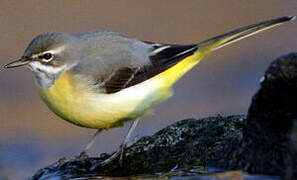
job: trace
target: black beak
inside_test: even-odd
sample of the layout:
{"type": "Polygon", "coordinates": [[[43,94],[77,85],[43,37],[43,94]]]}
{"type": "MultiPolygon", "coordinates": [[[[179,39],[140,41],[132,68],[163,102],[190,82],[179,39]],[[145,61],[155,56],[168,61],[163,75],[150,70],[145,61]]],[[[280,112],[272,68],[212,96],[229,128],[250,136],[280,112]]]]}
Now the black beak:
{"type": "Polygon", "coordinates": [[[27,65],[29,63],[29,59],[24,57],[21,58],[17,60],[7,64],[2,67],[4,68],[11,68],[27,65]]]}

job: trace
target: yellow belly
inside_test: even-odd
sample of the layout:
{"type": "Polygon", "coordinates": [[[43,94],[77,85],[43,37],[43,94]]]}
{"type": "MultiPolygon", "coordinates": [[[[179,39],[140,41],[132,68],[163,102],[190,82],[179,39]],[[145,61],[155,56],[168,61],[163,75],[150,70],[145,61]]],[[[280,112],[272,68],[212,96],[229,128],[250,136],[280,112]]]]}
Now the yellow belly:
{"type": "Polygon", "coordinates": [[[147,81],[135,86],[123,90],[113,94],[103,94],[94,91],[80,83],[75,82],[76,80],[71,77],[69,72],[65,72],[49,89],[44,89],[36,83],[39,93],[44,101],[52,111],[62,118],[77,125],[90,128],[103,129],[119,126],[124,122],[129,120],[133,120],[151,111],[151,107],[155,104],[168,98],[171,94],[170,88],[161,86],[157,83],[153,81],[147,81]]]}
{"type": "Polygon", "coordinates": [[[36,83],[39,92],[42,98],[51,110],[64,119],[77,125],[90,128],[104,129],[122,125],[124,121],[133,120],[151,111],[152,106],[168,98],[172,95],[171,86],[175,82],[185,73],[196,64],[197,64],[202,57],[199,53],[195,53],[195,54],[186,58],[173,67],[154,77],[141,83],[123,90],[119,92],[111,94],[102,94],[93,90],[85,85],[84,83],[78,83],[76,79],[72,77],[70,72],[63,73],[55,83],[49,89],[44,89],[36,83]]]}

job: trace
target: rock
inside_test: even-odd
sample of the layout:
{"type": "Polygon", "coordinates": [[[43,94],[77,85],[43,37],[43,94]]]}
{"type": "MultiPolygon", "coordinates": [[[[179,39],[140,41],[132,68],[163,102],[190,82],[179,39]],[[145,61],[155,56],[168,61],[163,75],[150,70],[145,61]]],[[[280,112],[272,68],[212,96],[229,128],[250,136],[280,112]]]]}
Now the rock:
{"type": "Polygon", "coordinates": [[[297,53],[291,53],[291,54],[280,57],[272,63],[266,72],[261,83],[261,87],[255,95],[252,100],[244,126],[243,131],[243,137],[238,147],[226,148],[223,146],[219,147],[216,159],[217,167],[222,167],[230,169],[240,169],[251,173],[277,175],[289,177],[293,176],[297,177],[296,170],[297,172],[296,163],[297,159],[293,157],[293,153],[296,157],[297,148],[296,147],[296,137],[291,137],[297,130],[293,131],[293,124],[296,124],[297,114],[297,53]],[[288,172],[288,167],[290,167],[292,172],[288,172]]]}
{"type": "Polygon", "coordinates": [[[101,156],[100,158],[89,158],[82,160],[77,160],[73,159],[67,160],[61,160],[46,168],[39,170],[32,179],[37,179],[45,175],[48,176],[51,174],[55,176],[58,175],[70,177],[86,174],[93,174],[107,176],[129,176],[137,174],[150,174],[169,171],[177,166],[182,167],[204,166],[207,158],[207,152],[213,151],[213,148],[227,139],[235,139],[240,136],[244,118],[244,116],[230,116],[226,117],[218,116],[216,117],[211,117],[198,120],[192,119],[183,120],[165,128],[150,137],[143,137],[134,144],[126,149],[125,153],[124,166],[120,167],[117,160],[106,166],[102,167],[98,166],[100,162],[110,156],[106,154],[101,156]]]}
{"type": "MultiPolygon", "coordinates": [[[[154,135],[150,137],[144,137],[126,149],[125,153],[124,166],[120,167],[117,160],[103,167],[97,165],[102,161],[111,155],[105,154],[98,158],[74,159],[63,159],[45,168],[39,170],[31,179],[45,179],[53,177],[67,178],[97,176],[128,176],[140,174],[159,176],[156,173],[166,174],[168,172],[172,178],[188,175],[195,176],[198,180],[197,174],[201,173],[201,167],[213,167],[235,170],[239,169],[252,173],[282,176],[287,179],[291,179],[297,176],[297,139],[297,121],[297,52],[281,57],[274,61],[267,70],[261,83],[261,87],[253,98],[247,117],[240,115],[223,117],[219,116],[200,119],[188,119],[177,122],[158,132],[154,135]]],[[[211,177],[204,177],[208,179],[211,177]]]]}

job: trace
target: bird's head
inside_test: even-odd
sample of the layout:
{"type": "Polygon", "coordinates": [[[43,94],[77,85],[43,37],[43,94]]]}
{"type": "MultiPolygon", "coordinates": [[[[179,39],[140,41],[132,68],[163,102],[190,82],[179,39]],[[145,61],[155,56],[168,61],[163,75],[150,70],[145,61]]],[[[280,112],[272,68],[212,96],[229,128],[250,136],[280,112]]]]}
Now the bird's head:
{"type": "Polygon", "coordinates": [[[66,70],[70,68],[77,63],[81,59],[82,53],[80,53],[82,48],[82,44],[81,39],[76,36],[68,34],[55,32],[41,34],[34,38],[28,46],[25,51],[21,58],[5,65],[4,68],[12,68],[21,66],[25,66],[29,67],[36,77],[39,84],[48,86],[53,83],[58,76],[66,70]]]}

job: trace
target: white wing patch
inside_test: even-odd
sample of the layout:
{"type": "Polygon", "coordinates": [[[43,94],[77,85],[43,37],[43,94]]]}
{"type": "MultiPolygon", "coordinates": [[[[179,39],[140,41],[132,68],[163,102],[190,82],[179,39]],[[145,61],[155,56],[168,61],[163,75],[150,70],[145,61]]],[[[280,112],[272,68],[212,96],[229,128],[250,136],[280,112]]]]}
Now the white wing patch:
{"type": "Polygon", "coordinates": [[[168,46],[163,46],[156,49],[151,52],[150,51],[150,56],[151,56],[155,55],[164,50],[171,47],[170,45],[166,45],[168,46]]]}

